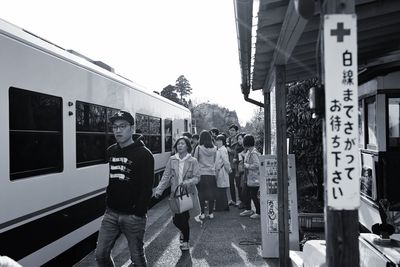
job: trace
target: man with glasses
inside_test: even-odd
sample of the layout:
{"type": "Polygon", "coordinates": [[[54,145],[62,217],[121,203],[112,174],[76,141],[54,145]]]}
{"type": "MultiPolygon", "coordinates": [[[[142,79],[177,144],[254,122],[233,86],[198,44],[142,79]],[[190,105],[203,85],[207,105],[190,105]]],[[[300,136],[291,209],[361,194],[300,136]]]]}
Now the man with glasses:
{"type": "Polygon", "coordinates": [[[99,233],[96,251],[96,260],[99,266],[115,266],[111,255],[111,251],[117,238],[122,234],[124,234],[128,242],[132,263],[136,266],[147,266],[146,260],[143,247],[143,240],[145,231],[147,207],[148,207],[152,194],[154,175],[154,159],[152,154],[145,146],[141,140],[141,135],[134,134],[134,119],[129,112],[119,111],[110,118],[112,125],[112,129],[117,143],[111,146],[107,149],[106,154],[109,164],[109,183],[106,192],[106,211],[104,215],[99,233]]]}

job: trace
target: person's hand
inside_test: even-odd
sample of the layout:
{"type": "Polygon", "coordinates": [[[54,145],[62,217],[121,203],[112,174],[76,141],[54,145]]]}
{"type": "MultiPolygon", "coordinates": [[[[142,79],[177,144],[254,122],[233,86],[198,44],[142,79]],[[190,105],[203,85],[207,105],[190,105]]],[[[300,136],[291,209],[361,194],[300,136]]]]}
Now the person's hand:
{"type": "Polygon", "coordinates": [[[249,168],[250,164],[246,163],[244,163],[244,166],[245,168],[249,168]]]}
{"type": "Polygon", "coordinates": [[[185,180],[180,184],[186,188],[191,184],[190,181],[186,180],[185,180]]]}
{"type": "Polygon", "coordinates": [[[156,194],[155,192],[153,196],[157,199],[159,199],[161,196],[161,194],[156,192],[156,194]]]}

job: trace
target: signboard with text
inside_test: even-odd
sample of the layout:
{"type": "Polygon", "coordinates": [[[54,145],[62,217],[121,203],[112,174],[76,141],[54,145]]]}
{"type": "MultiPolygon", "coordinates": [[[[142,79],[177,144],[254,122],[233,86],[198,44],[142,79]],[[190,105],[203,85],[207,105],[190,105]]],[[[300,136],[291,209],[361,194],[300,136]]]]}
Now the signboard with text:
{"type": "Polygon", "coordinates": [[[355,15],[337,14],[333,15],[325,15],[324,20],[324,52],[325,94],[325,109],[327,158],[327,207],[337,210],[346,210],[357,209],[360,204],[360,187],[358,137],[358,113],[357,40],[357,19],[355,15]]]}
{"type": "MultiPolygon", "coordinates": [[[[260,193],[261,215],[262,241],[262,256],[265,258],[279,258],[279,235],[278,212],[278,191],[277,162],[276,155],[264,155],[259,157],[261,162],[260,171],[260,193]]],[[[291,153],[288,157],[288,186],[289,208],[289,237],[290,249],[295,250],[299,250],[299,231],[298,220],[297,197],[295,158],[291,153]]]]}

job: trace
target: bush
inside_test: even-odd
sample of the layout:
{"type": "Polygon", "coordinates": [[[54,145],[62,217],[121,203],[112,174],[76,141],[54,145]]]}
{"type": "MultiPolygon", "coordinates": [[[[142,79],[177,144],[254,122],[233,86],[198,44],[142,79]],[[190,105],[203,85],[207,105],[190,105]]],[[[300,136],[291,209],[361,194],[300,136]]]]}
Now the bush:
{"type": "Polygon", "coordinates": [[[318,80],[314,78],[309,80],[302,81],[295,83],[289,85],[287,100],[287,135],[290,139],[292,144],[291,152],[295,154],[296,160],[296,174],[297,178],[300,212],[321,212],[323,206],[322,202],[323,198],[323,171],[322,126],[322,118],[312,118],[312,113],[309,107],[309,101],[308,96],[310,88],[318,84],[318,80]]]}

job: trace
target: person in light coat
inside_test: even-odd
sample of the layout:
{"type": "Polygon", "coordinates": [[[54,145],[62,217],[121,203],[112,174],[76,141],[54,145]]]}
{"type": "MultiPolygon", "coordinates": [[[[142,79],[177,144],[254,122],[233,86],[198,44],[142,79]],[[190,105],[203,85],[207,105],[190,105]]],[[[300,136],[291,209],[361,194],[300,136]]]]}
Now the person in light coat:
{"type": "Polygon", "coordinates": [[[169,158],[163,175],[155,191],[154,196],[159,199],[163,192],[167,187],[171,186],[170,202],[173,201],[175,189],[180,185],[186,187],[192,198],[193,206],[191,210],[179,213],[171,209],[174,214],[173,221],[174,225],[181,231],[180,240],[181,241],[180,248],[183,251],[189,250],[189,234],[190,236],[189,220],[190,216],[195,217],[200,213],[200,205],[196,185],[199,181],[200,177],[199,165],[196,158],[192,157],[190,153],[191,151],[191,145],[189,139],[186,137],[182,136],[177,139],[174,147],[177,153],[169,158]]]}
{"type": "Polygon", "coordinates": [[[225,147],[226,143],[226,139],[224,135],[221,134],[216,137],[216,142],[217,148],[215,165],[216,175],[217,190],[216,195],[216,211],[229,211],[228,201],[227,194],[227,190],[230,185],[229,175],[232,171],[229,159],[227,148],[225,147]]]}
{"type": "Polygon", "coordinates": [[[253,136],[249,134],[244,136],[243,145],[247,152],[245,155],[244,162],[245,175],[246,183],[248,191],[250,198],[253,202],[256,209],[256,211],[253,215],[253,211],[248,206],[239,216],[249,216],[253,219],[260,219],[260,201],[258,197],[260,174],[259,168],[260,166],[259,153],[255,147],[255,140],[253,136]]]}
{"type": "Polygon", "coordinates": [[[213,144],[211,134],[207,131],[203,130],[200,134],[200,138],[199,143],[193,156],[198,160],[200,169],[200,181],[198,185],[200,205],[201,207],[201,214],[199,218],[202,220],[205,219],[205,206],[206,200],[208,203],[208,218],[213,219],[214,217],[214,207],[216,196],[217,184],[216,186],[215,166],[216,152],[216,148],[213,144]]]}

